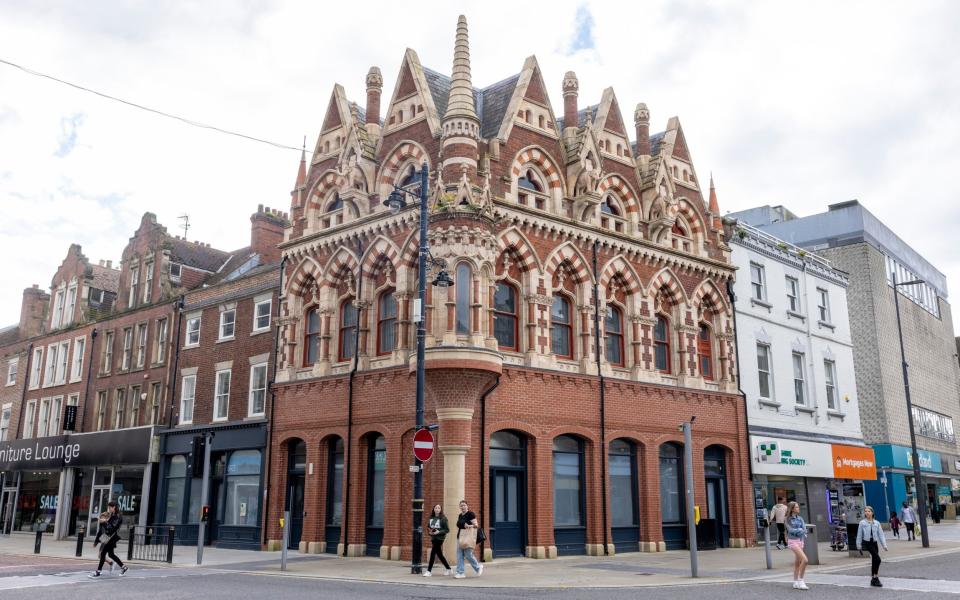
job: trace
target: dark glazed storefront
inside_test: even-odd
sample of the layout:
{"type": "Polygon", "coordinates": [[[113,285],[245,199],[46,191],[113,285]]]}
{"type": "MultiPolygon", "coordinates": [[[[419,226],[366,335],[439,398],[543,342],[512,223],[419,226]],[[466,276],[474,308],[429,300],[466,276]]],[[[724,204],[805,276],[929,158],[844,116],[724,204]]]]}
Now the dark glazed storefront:
{"type": "Polygon", "coordinates": [[[206,524],[205,543],[225,548],[259,550],[261,546],[261,522],[264,474],[264,449],[266,441],[266,425],[264,421],[238,424],[227,424],[217,427],[202,426],[163,431],[162,456],[158,486],[157,523],[176,527],[177,544],[192,545],[197,544],[202,492],[202,469],[195,473],[191,469],[194,438],[213,431],[209,494],[210,517],[206,524]]]}

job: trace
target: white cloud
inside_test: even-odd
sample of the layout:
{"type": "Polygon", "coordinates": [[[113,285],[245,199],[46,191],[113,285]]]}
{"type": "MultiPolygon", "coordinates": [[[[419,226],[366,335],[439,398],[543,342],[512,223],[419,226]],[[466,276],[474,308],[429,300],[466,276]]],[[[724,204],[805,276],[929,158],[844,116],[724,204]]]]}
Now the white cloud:
{"type": "MultiPolygon", "coordinates": [[[[425,66],[449,72],[457,14],[468,15],[475,85],[484,86],[517,72],[526,56],[537,53],[555,110],[561,109],[560,83],[565,70],[578,72],[581,106],[598,102],[604,86],[614,86],[628,125],[636,102],[646,102],[659,129],[674,114],[681,116],[701,179],[715,172],[722,210],[735,210],[764,203],[783,204],[800,214],[823,211],[827,204],[856,197],[954,281],[960,280],[960,255],[950,231],[960,219],[950,184],[960,165],[960,78],[960,50],[956,35],[960,5],[948,2],[684,2],[612,3],[603,1],[535,3],[461,1],[422,6],[369,1],[361,11],[330,13],[328,4],[287,2],[133,3],[117,0],[87,4],[15,2],[0,6],[0,57],[143,104],[294,146],[315,140],[333,83],[343,83],[350,98],[362,103],[367,67],[381,66],[388,98],[405,48],[415,48],[425,66]],[[590,48],[567,55],[578,31],[578,10],[592,17],[590,48]]],[[[191,214],[191,237],[228,249],[244,246],[249,236],[249,215],[259,203],[286,208],[299,154],[183,125],[0,66],[0,250],[19,259],[5,262],[0,323],[16,320],[22,288],[36,282],[45,287],[72,242],[80,243],[90,259],[117,259],[144,211],[152,211],[173,232],[182,213],[191,214]],[[54,156],[69,132],[60,123],[73,115],[84,115],[73,150],[61,158],[54,156]]]]}

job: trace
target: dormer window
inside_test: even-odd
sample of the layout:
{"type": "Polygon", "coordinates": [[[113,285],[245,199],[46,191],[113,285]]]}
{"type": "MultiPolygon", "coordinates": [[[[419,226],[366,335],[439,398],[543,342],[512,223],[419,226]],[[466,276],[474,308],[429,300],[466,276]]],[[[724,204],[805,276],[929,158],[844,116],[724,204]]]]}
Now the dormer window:
{"type": "Polygon", "coordinates": [[[169,273],[171,281],[179,281],[181,277],[181,269],[182,265],[178,263],[171,262],[169,266],[169,273]]]}

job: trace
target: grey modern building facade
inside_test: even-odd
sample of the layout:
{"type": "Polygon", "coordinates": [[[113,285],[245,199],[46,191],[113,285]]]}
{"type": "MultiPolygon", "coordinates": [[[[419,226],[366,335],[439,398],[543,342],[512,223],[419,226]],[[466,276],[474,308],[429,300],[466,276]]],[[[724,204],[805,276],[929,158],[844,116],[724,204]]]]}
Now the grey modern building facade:
{"type": "Polygon", "coordinates": [[[800,218],[782,206],[763,206],[727,215],[829,259],[834,266],[850,274],[847,299],[854,354],[855,375],[864,441],[874,447],[880,479],[867,484],[867,501],[874,506],[883,521],[906,500],[915,502],[916,493],[923,493],[946,518],[955,517],[960,494],[960,466],[954,424],[960,417],[960,370],[945,276],[856,200],[830,205],[826,212],[800,218]],[[913,479],[909,431],[897,333],[893,278],[900,282],[921,279],[925,283],[900,287],[900,309],[923,482],[919,491],[913,479]]]}

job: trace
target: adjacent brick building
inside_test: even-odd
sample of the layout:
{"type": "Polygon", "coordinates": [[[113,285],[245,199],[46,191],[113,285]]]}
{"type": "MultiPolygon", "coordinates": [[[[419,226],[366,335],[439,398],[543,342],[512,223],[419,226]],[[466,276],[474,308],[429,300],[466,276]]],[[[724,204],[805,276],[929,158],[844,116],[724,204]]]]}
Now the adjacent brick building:
{"type": "Polygon", "coordinates": [[[412,456],[418,211],[415,204],[394,214],[381,205],[396,185],[417,185],[420,167],[429,166],[431,255],[445,262],[453,287],[428,287],[425,307],[427,421],[439,424],[438,456],[425,465],[425,502],[455,514],[458,500],[467,498],[490,533],[486,556],[554,557],[559,554],[662,550],[684,546],[685,524],[681,422],[695,417],[693,452],[696,502],[721,545],[743,546],[754,539],[745,411],[734,380],[732,313],[724,291],[733,274],[716,199],[704,199],[682,126],[675,116],[663,132],[650,135],[647,105],[636,105],[633,143],[612,87],[605,89],[599,103],[580,109],[576,74],[566,73],[562,83],[564,116],[556,117],[536,57],[527,58],[518,74],[480,90],[472,86],[466,20],[457,25],[452,77],[424,68],[413,49],[404,54],[395,87],[381,121],[382,76],[376,66],[368,72],[365,110],[347,100],[341,85],[334,86],[313,154],[300,162],[285,239],[276,402],[272,433],[268,546],[279,544],[281,511],[291,510],[291,545],[305,551],[409,558],[411,544],[412,456]]]}

